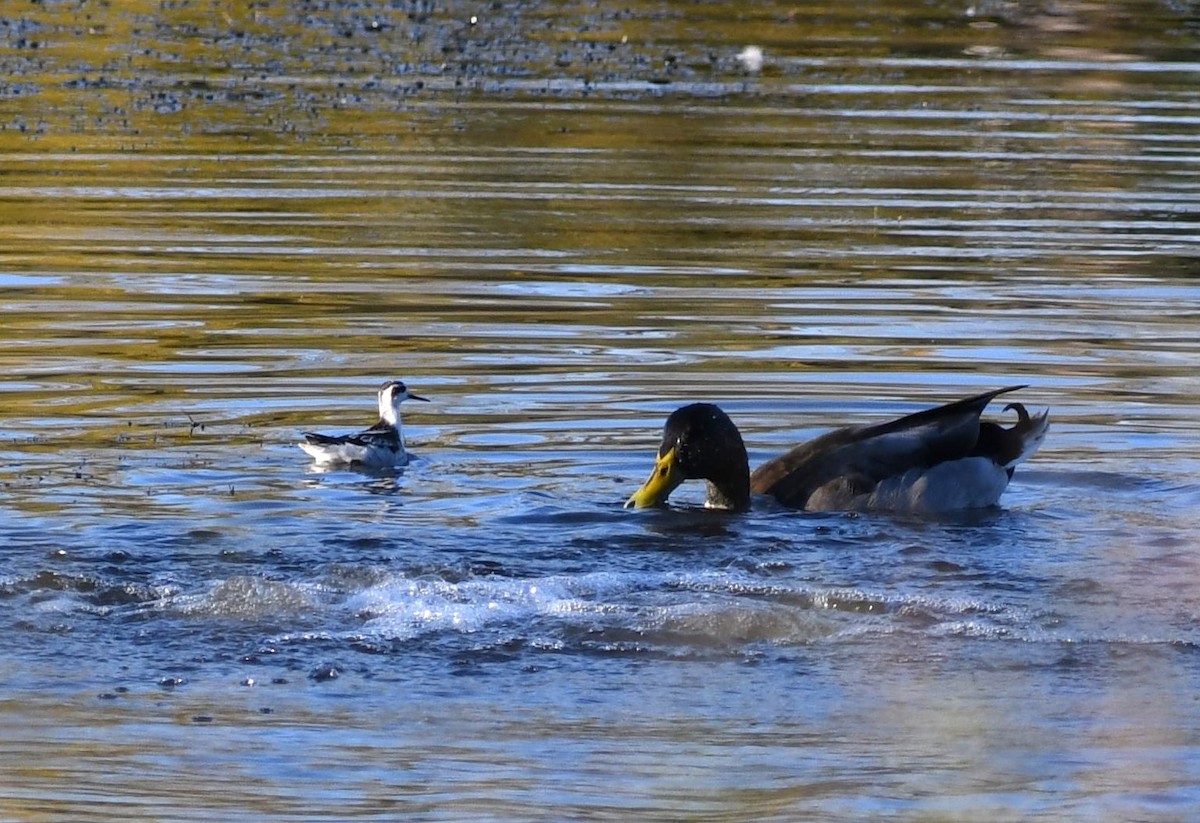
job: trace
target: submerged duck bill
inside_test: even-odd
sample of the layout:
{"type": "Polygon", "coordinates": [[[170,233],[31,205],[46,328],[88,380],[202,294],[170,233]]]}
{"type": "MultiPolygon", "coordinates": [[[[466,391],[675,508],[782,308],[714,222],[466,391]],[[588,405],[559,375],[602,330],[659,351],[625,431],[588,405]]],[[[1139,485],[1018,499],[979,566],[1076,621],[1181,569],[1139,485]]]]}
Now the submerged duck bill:
{"type": "Polygon", "coordinates": [[[683,482],[684,477],[676,458],[675,450],[672,449],[658,457],[653,471],[647,481],[625,502],[625,508],[647,508],[660,505],[666,501],[673,490],[683,482]]]}

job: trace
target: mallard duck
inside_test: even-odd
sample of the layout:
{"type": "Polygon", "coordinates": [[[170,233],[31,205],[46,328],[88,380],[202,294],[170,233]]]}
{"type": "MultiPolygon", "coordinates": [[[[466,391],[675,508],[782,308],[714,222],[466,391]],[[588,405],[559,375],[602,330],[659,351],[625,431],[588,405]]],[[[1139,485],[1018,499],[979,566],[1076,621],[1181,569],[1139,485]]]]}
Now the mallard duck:
{"type": "Polygon", "coordinates": [[[1032,417],[1022,403],[1009,403],[1004,411],[1015,411],[1018,421],[1009,428],[979,419],[986,406],[996,397],[1025,387],[1009,386],[875,425],[848,426],[826,433],[749,472],[746,448],[737,427],[718,406],[702,402],[678,408],[667,420],[654,469],[648,481],[626,501],[626,507],[644,508],[664,503],[674,489],[687,479],[706,479],[708,486],[706,506],[739,511],[749,509],[753,493],[769,495],[786,507],[814,511],[848,511],[945,512],[995,506],[1018,464],[1032,456],[1043,442],[1049,423],[1048,410],[1032,417]]]}
{"type": "Polygon", "coordinates": [[[411,393],[402,381],[384,381],[378,392],[378,406],[379,420],[373,426],[357,434],[341,435],[329,435],[314,433],[304,433],[306,442],[298,443],[299,447],[312,456],[317,466],[343,465],[379,469],[406,465],[408,461],[400,420],[400,404],[407,399],[428,402],[427,398],[411,393]]]}

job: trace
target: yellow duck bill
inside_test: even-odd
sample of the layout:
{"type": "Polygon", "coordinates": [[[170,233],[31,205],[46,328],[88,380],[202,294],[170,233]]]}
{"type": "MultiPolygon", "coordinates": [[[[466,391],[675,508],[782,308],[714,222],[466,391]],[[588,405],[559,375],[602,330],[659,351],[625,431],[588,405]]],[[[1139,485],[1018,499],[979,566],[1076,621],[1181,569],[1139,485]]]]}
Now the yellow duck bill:
{"type": "Polygon", "coordinates": [[[666,501],[670,495],[685,479],[676,457],[676,450],[673,448],[658,457],[651,475],[639,489],[629,497],[625,504],[625,508],[647,508],[660,505],[666,501]]]}

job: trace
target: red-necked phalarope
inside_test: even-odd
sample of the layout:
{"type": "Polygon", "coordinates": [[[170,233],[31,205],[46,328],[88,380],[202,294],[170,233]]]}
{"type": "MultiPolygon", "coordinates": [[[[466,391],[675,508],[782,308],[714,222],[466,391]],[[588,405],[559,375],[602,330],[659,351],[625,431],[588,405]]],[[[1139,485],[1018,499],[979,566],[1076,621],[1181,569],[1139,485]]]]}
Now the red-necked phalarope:
{"type": "Polygon", "coordinates": [[[316,465],[325,466],[343,464],[368,468],[388,468],[407,465],[408,458],[400,422],[400,403],[408,399],[429,402],[426,398],[411,393],[402,381],[387,381],[380,388],[378,394],[379,421],[371,427],[356,434],[337,436],[314,433],[303,433],[307,441],[297,445],[314,458],[316,465]]]}

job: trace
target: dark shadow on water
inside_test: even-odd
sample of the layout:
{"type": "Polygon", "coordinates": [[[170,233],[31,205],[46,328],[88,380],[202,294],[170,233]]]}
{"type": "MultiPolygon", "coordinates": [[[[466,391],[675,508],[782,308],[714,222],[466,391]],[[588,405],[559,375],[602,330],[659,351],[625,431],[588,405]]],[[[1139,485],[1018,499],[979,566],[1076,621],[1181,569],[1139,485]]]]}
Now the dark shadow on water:
{"type": "Polygon", "coordinates": [[[733,537],[737,532],[734,527],[747,515],[739,513],[695,506],[671,506],[660,508],[628,512],[627,516],[645,532],[673,539],[684,538],[702,538],[707,539],[733,537]]]}
{"type": "Polygon", "coordinates": [[[1142,492],[1153,491],[1166,492],[1172,489],[1172,485],[1155,477],[1131,473],[1094,470],[1060,471],[1037,469],[1023,469],[1020,476],[1025,480],[1059,488],[1075,488],[1123,492],[1142,492]]]}
{"type": "Polygon", "coordinates": [[[329,485],[344,486],[357,486],[369,494],[382,495],[396,495],[403,489],[399,481],[405,473],[405,467],[376,468],[356,465],[352,466],[323,467],[312,464],[306,473],[305,482],[314,486],[324,485],[327,479],[329,485]]]}

